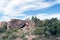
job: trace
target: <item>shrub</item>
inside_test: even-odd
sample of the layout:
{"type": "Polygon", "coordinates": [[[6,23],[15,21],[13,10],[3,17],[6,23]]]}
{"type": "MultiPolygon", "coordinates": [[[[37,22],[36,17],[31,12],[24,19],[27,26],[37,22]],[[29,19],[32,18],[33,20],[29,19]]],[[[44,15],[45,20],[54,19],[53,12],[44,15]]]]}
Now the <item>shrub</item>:
{"type": "Polygon", "coordinates": [[[4,33],[7,29],[7,26],[6,25],[2,25],[0,28],[0,33],[4,33]]]}
{"type": "Polygon", "coordinates": [[[44,31],[42,29],[38,28],[36,28],[33,32],[34,35],[42,35],[44,31]]]}
{"type": "Polygon", "coordinates": [[[20,36],[20,38],[24,39],[22,40],[27,40],[27,38],[26,38],[24,33],[23,32],[20,36]]]}

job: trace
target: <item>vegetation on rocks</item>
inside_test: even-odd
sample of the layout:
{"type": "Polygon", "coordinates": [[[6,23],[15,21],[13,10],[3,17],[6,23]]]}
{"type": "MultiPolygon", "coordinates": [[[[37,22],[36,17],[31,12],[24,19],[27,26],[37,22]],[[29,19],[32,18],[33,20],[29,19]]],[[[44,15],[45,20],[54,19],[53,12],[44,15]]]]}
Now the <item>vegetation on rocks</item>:
{"type": "Polygon", "coordinates": [[[60,20],[58,20],[57,18],[47,19],[46,20],[41,20],[36,17],[33,16],[31,19],[31,20],[17,20],[17,19],[14,19],[13,21],[10,21],[10,22],[9,21],[7,25],[4,24],[0,27],[0,40],[60,40],[60,39],[58,39],[60,37],[60,20]],[[23,28],[20,28],[20,25],[22,25],[23,26],[23,28]],[[23,24],[23,23],[25,23],[23,24]],[[28,24],[26,25],[26,24],[28,24]],[[23,24],[23,25],[22,24],[23,24]],[[25,25],[24,24],[25,24],[25,25]]]}

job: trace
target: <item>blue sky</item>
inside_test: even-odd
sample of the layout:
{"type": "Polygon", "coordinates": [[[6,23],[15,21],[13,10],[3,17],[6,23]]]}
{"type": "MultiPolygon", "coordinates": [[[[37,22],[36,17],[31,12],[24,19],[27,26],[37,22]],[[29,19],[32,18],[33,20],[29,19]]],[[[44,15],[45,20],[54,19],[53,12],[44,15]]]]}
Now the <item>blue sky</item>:
{"type": "Polygon", "coordinates": [[[23,12],[29,15],[34,15],[35,14],[36,15],[38,13],[44,13],[51,14],[56,13],[60,13],[60,4],[56,4],[56,5],[43,9],[34,10],[30,10],[23,12]]]}
{"type": "Polygon", "coordinates": [[[60,18],[60,0],[0,0],[0,21],[7,21],[11,19],[27,19],[27,18],[31,19],[32,16],[36,16],[38,18],[42,20],[47,19],[49,19],[57,17],[59,20],[60,18]]]}

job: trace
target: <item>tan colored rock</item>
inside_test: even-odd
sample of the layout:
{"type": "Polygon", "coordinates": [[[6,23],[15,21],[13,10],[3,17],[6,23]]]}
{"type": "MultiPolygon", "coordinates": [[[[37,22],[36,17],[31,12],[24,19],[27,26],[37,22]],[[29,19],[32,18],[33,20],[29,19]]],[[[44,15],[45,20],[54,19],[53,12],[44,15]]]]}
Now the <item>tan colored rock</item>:
{"type": "Polygon", "coordinates": [[[15,28],[21,28],[19,27],[23,26],[26,28],[30,28],[28,29],[35,27],[35,23],[33,21],[27,20],[23,20],[15,19],[11,19],[8,23],[8,27],[15,28]]]}
{"type": "Polygon", "coordinates": [[[0,22],[0,28],[2,26],[2,22],[0,22]]]}

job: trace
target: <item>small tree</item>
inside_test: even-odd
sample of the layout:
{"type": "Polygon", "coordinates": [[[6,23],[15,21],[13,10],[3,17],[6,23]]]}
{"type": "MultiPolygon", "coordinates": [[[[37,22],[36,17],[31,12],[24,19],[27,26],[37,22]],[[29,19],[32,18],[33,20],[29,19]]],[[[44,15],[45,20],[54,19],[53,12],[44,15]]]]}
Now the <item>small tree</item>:
{"type": "Polygon", "coordinates": [[[32,16],[31,20],[35,22],[36,25],[34,26],[38,27],[42,27],[43,22],[39,19],[36,17],[32,16]]]}

